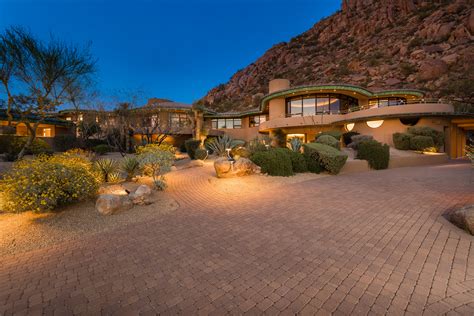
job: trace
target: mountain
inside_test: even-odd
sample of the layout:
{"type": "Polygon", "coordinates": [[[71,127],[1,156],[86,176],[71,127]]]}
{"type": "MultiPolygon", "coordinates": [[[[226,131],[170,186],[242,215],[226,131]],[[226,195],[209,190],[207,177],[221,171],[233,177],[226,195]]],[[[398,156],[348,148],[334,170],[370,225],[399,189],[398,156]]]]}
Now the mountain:
{"type": "Polygon", "coordinates": [[[457,91],[465,92],[464,87],[474,86],[474,0],[433,1],[411,0],[344,0],[340,11],[318,22],[310,29],[286,42],[276,44],[256,61],[233,75],[229,81],[214,88],[204,97],[195,103],[219,111],[238,111],[257,107],[263,95],[268,93],[268,82],[276,77],[290,79],[292,86],[327,83],[346,83],[358,85],[374,90],[392,88],[418,88],[426,91],[430,97],[452,96],[457,91]]]}

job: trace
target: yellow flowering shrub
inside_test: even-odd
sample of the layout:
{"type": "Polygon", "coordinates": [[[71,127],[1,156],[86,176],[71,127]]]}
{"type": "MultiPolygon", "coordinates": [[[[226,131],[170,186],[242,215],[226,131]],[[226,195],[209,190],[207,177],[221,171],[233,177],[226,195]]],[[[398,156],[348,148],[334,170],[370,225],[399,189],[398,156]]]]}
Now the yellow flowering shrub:
{"type": "Polygon", "coordinates": [[[4,178],[0,182],[0,189],[3,199],[3,205],[4,211],[13,211],[17,212],[26,211],[30,211],[40,212],[52,210],[59,206],[91,197],[96,194],[100,183],[97,175],[94,171],[92,164],[88,157],[84,153],[74,151],[52,156],[41,155],[31,159],[26,159],[16,162],[13,166],[12,170],[5,174],[4,178]]]}
{"type": "Polygon", "coordinates": [[[173,154],[175,154],[176,150],[176,148],[171,145],[171,144],[164,142],[160,144],[148,144],[141,146],[136,147],[136,152],[138,155],[150,152],[161,151],[167,151],[173,154]]]}

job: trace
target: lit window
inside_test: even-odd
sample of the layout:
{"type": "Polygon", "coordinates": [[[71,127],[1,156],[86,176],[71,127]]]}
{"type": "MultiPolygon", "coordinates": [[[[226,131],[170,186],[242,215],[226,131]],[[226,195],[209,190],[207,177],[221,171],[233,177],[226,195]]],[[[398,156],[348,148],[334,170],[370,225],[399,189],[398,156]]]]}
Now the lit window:
{"type": "Polygon", "coordinates": [[[78,119],[79,121],[83,121],[83,114],[79,114],[78,117],[78,119]]]}
{"type": "Polygon", "coordinates": [[[68,121],[72,121],[72,118],[70,117],[66,117],[67,122],[68,121]]]}
{"type": "Polygon", "coordinates": [[[51,137],[51,128],[44,128],[43,130],[43,134],[42,132],[43,137],[51,137]]]}
{"type": "Polygon", "coordinates": [[[347,123],[345,127],[346,127],[346,130],[350,132],[351,131],[352,131],[355,125],[355,123],[347,123]]]}
{"type": "Polygon", "coordinates": [[[366,122],[369,127],[374,128],[374,129],[379,127],[383,124],[384,120],[376,120],[374,121],[368,121],[366,122]]]}

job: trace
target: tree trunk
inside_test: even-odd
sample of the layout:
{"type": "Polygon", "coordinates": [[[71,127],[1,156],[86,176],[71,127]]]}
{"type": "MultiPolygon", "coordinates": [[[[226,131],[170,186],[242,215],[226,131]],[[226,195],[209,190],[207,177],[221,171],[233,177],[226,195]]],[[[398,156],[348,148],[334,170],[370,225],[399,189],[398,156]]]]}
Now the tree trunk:
{"type": "Polygon", "coordinates": [[[29,133],[27,141],[25,144],[18,155],[17,160],[19,160],[23,158],[25,154],[27,149],[31,146],[36,137],[36,131],[39,124],[39,122],[37,122],[31,127],[30,123],[25,123],[30,134],[29,133]]]}

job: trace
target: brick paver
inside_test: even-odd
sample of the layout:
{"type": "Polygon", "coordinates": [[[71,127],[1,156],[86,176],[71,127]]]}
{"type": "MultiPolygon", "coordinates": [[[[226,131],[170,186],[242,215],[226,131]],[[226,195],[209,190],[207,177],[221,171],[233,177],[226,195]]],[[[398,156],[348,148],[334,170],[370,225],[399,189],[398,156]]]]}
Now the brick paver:
{"type": "Polygon", "coordinates": [[[440,215],[448,209],[474,202],[474,180],[469,164],[450,164],[421,168],[404,168],[358,174],[333,176],[267,190],[263,187],[253,191],[238,185],[230,191],[218,191],[208,178],[208,167],[177,171],[170,178],[169,194],[173,194],[181,205],[180,209],[155,221],[131,225],[123,229],[31,252],[0,258],[0,315],[21,314],[174,314],[279,314],[386,314],[474,314],[474,238],[447,223],[440,215]]]}

